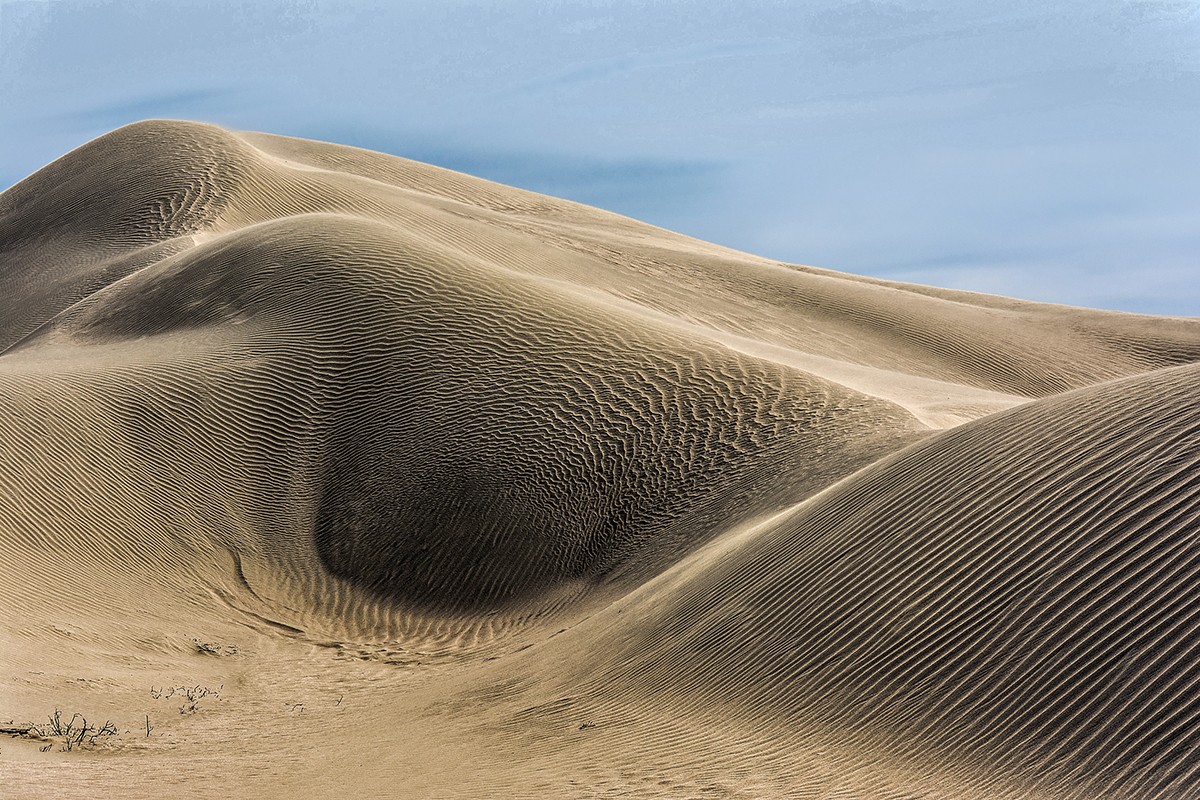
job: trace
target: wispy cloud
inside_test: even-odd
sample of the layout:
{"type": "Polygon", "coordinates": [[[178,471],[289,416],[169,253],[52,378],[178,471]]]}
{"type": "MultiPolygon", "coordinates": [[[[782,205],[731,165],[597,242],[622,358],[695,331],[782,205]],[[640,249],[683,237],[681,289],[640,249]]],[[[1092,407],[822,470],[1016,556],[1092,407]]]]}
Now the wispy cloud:
{"type": "Polygon", "coordinates": [[[796,44],[776,39],[756,39],[741,41],[730,41],[643,53],[633,53],[579,64],[562,71],[524,82],[516,87],[517,92],[535,93],[567,88],[576,88],[589,83],[630,75],[639,71],[689,66],[721,59],[757,57],[787,53],[795,49],[796,44]]]}
{"type": "Polygon", "coordinates": [[[636,217],[647,217],[668,208],[677,214],[706,201],[711,194],[720,192],[733,165],[725,160],[673,158],[648,155],[603,156],[592,153],[503,149],[485,143],[451,143],[436,140],[428,135],[378,129],[368,125],[356,126],[323,125],[294,133],[301,136],[330,141],[386,152],[515,186],[592,205],[636,217]]]}
{"type": "Polygon", "coordinates": [[[239,97],[249,93],[244,89],[223,87],[185,89],[116,98],[107,102],[77,108],[48,115],[44,120],[48,123],[73,129],[89,129],[98,128],[107,130],[136,120],[177,115],[195,118],[208,112],[235,104],[239,97]]]}
{"type": "Polygon", "coordinates": [[[808,120],[844,118],[884,117],[893,122],[898,119],[919,118],[924,122],[937,117],[962,114],[971,110],[984,108],[990,99],[1002,85],[995,83],[957,86],[934,87],[903,92],[876,92],[818,97],[800,102],[767,105],[758,112],[761,118],[769,120],[808,120]]]}

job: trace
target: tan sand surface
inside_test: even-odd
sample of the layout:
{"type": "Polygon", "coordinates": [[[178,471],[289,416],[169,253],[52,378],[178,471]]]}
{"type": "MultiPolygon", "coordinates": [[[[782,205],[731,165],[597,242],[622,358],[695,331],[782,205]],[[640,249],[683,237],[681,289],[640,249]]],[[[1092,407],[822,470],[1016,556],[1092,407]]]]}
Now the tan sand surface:
{"type": "Polygon", "coordinates": [[[1121,798],[1200,797],[1200,320],[1104,312],[870,279],[746,255],[598,210],[376,152],[185,122],[151,121],[122,128],[74,150],[0,196],[0,728],[30,733],[0,736],[0,797],[558,797],[1121,798]]]}

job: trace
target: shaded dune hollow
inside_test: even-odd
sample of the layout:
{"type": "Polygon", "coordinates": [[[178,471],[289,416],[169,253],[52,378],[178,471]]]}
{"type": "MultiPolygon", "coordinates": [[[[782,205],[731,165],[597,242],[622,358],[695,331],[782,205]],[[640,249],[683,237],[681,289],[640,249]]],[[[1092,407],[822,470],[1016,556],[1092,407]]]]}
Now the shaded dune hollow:
{"type": "MultiPolygon", "coordinates": [[[[313,685],[359,686],[396,715],[407,741],[431,736],[422,764],[454,764],[466,747],[483,766],[455,783],[391,749],[375,755],[377,786],[404,772],[403,796],[473,796],[490,784],[506,796],[899,796],[1200,797],[1198,470],[1200,321],[1079,309],[865,278],[750,256],[595,209],[376,152],[185,122],[152,121],[121,128],[70,153],[0,195],[0,590],[13,614],[0,638],[1,664],[25,678],[0,692],[0,717],[49,700],[35,676],[89,669],[184,670],[188,630],[214,630],[237,639],[239,687],[255,682],[254,663],[313,685]],[[613,721],[599,746],[580,738],[601,719],[613,721]],[[68,600],[80,585],[103,611],[89,612],[68,600]],[[348,653],[376,672],[339,672],[348,653]]],[[[366,723],[330,718],[327,736],[305,745],[335,762],[366,723]]],[[[336,786],[340,767],[310,775],[295,753],[297,783],[336,786]]],[[[246,724],[227,706],[223,737],[244,743],[246,724]]],[[[108,776],[98,762],[78,773],[103,790],[108,776]]],[[[289,778],[262,774],[266,794],[286,792],[289,778]]],[[[129,759],[154,746],[146,711],[146,742],[120,751],[129,759]]],[[[190,728],[179,727],[171,747],[187,758],[190,728]]],[[[121,678],[109,678],[105,702],[118,709],[121,678]]]]}

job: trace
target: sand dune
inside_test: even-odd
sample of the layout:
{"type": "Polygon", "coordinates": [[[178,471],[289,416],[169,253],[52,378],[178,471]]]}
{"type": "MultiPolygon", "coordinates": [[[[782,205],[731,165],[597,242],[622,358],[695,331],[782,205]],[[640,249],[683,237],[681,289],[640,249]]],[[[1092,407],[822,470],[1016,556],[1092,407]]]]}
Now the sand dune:
{"type": "Polygon", "coordinates": [[[143,796],[354,792],[363,796],[1200,797],[1197,600],[1200,320],[1101,312],[874,280],[749,256],[604,212],[375,152],[190,123],[154,121],[121,128],[72,152],[0,195],[0,577],[9,618],[0,629],[0,726],[42,721],[56,709],[114,721],[120,733],[62,753],[63,737],[0,739],[0,764],[26,797],[57,796],[68,790],[143,796]]]}
{"type": "Polygon", "coordinates": [[[1189,365],[1052,397],[966,425],[890,456],[758,529],[699,553],[545,648],[571,665],[561,690],[575,693],[565,716],[601,720],[617,698],[635,696],[687,719],[716,709],[781,726],[798,738],[815,731],[869,742],[876,756],[912,763],[938,758],[962,771],[1009,778],[1026,792],[1089,797],[1169,797],[1193,794],[1200,747],[1200,712],[1195,691],[1196,569],[1200,523],[1200,368],[1189,365]]]}

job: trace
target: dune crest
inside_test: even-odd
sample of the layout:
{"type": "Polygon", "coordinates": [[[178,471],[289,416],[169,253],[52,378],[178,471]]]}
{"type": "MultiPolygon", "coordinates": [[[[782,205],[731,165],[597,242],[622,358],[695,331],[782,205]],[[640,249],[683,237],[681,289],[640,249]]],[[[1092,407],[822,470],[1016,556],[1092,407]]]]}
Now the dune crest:
{"type": "MultiPolygon", "coordinates": [[[[33,719],[69,702],[105,710],[125,732],[98,757],[47,772],[57,753],[24,747],[6,766],[45,797],[70,784],[105,790],[136,763],[223,764],[196,784],[206,797],[247,785],[269,797],[356,779],[368,796],[658,796],[1183,797],[1196,792],[1195,613],[1200,320],[1093,311],[868,279],[746,255],[594,209],[376,152],[185,122],[149,121],[117,130],[70,153],[0,195],[0,582],[13,617],[0,631],[0,718],[33,719]],[[151,686],[225,686],[170,718],[151,686]],[[284,726],[307,712],[318,732],[261,742],[249,720],[284,726]],[[370,766],[343,764],[348,741],[371,749],[370,766]]],[[[166,791],[172,780],[145,772],[139,793],[166,791]]]]}

